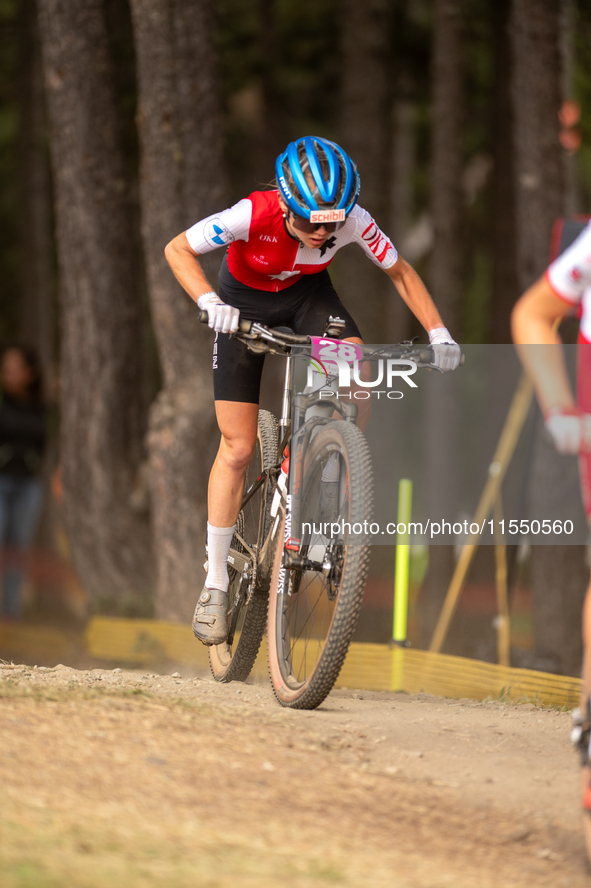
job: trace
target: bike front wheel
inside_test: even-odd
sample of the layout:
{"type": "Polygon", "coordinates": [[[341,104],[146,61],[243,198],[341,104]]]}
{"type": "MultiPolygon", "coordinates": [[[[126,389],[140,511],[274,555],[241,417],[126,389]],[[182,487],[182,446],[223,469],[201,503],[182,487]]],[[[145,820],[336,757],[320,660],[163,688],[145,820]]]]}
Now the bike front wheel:
{"type": "MultiPolygon", "coordinates": [[[[243,681],[248,677],[256,659],[267,623],[268,594],[257,587],[249,591],[247,581],[229,565],[229,618],[235,622],[232,641],[208,647],[211,672],[218,682],[243,681]]],[[[243,553],[247,551],[241,540],[254,552],[268,532],[272,484],[267,480],[243,507],[238,517],[231,548],[243,553]]],[[[259,410],[257,438],[255,452],[247,470],[245,482],[245,492],[254,483],[263,471],[271,468],[276,464],[278,427],[276,418],[269,411],[259,410]]]]}
{"type": "MultiPolygon", "coordinates": [[[[299,709],[314,709],[324,700],[334,685],[346,656],[359,614],[369,562],[369,526],[373,501],[373,486],[370,454],[364,435],[354,426],[342,420],[328,423],[312,440],[305,455],[301,494],[302,540],[300,555],[307,565],[301,569],[286,569],[284,564],[285,544],[277,547],[270,592],[268,630],[269,671],[275,696],[283,706],[299,709]],[[338,494],[332,504],[325,495],[327,482],[322,476],[338,479],[338,494]]],[[[285,520],[280,540],[285,537],[285,520]]]]}

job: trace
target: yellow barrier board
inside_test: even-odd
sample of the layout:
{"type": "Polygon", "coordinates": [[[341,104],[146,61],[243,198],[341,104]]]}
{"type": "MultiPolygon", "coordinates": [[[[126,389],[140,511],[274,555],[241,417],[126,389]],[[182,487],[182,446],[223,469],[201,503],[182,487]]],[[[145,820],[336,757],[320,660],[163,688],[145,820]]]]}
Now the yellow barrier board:
{"type": "Polygon", "coordinates": [[[146,619],[129,619],[105,617],[95,617],[89,621],[86,633],[86,643],[88,652],[93,656],[104,659],[125,661],[129,663],[146,664],[169,660],[190,663],[198,667],[208,667],[207,649],[196,640],[189,625],[146,619]]]}
{"type": "Polygon", "coordinates": [[[458,699],[465,698],[480,700],[490,697],[507,700],[573,707],[578,705],[581,688],[581,679],[522,669],[514,668],[432,652],[367,644],[352,644],[339,678],[340,685],[378,690],[401,690],[411,693],[426,693],[458,699]]]}
{"type": "MultiPolygon", "coordinates": [[[[115,660],[130,664],[147,665],[167,661],[190,664],[198,669],[209,669],[209,660],[206,646],[196,640],[189,625],[153,620],[129,619],[106,617],[95,617],[89,621],[86,633],[86,645],[88,653],[100,659],[115,660]]],[[[267,662],[266,643],[264,642],[251,674],[267,674],[267,662]]]]}
{"type": "MultiPolygon", "coordinates": [[[[581,684],[580,679],[503,666],[447,655],[404,648],[390,648],[386,645],[353,643],[335,686],[380,691],[405,691],[411,693],[426,693],[459,699],[466,698],[481,700],[489,697],[511,701],[533,702],[539,705],[578,706],[581,684]]],[[[103,617],[94,617],[89,623],[86,639],[88,653],[98,658],[146,665],[166,660],[190,664],[197,668],[208,668],[207,649],[194,638],[190,626],[149,620],[133,620],[103,617]]],[[[255,675],[267,675],[266,647],[263,643],[253,671],[255,675]]]]}
{"type": "Polygon", "coordinates": [[[80,638],[79,633],[68,633],[52,628],[43,628],[15,623],[0,623],[0,659],[9,660],[16,662],[28,662],[35,666],[38,662],[49,661],[65,662],[75,651],[80,649],[80,638]]]}

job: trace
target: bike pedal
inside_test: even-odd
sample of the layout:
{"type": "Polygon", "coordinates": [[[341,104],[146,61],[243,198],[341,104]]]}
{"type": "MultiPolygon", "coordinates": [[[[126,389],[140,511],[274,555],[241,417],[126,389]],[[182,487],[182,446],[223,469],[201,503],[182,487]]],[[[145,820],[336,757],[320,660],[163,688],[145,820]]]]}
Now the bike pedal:
{"type": "Polygon", "coordinates": [[[580,755],[581,765],[585,766],[589,764],[589,749],[591,734],[589,719],[588,715],[584,714],[580,708],[577,708],[572,711],[571,715],[573,726],[570,733],[570,740],[574,747],[576,752],[580,755]]]}

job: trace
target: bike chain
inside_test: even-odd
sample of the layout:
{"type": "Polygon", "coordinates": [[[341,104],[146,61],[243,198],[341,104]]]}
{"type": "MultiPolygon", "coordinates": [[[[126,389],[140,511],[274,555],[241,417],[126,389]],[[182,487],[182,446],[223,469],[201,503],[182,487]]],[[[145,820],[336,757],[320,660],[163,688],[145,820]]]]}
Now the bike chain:
{"type": "MultiPolygon", "coordinates": [[[[256,586],[257,572],[257,554],[255,553],[252,559],[252,566],[249,579],[249,586],[245,602],[245,607],[250,604],[254,590],[256,586]]],[[[236,530],[234,534],[244,548],[247,553],[252,549],[245,541],[239,532],[236,530]]]]}

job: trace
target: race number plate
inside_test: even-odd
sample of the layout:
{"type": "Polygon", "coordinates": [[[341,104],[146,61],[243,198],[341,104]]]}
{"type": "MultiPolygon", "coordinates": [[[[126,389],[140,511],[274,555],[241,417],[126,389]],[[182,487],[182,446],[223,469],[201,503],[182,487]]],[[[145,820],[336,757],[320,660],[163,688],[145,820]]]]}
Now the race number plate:
{"type": "Polygon", "coordinates": [[[335,358],[346,361],[348,363],[355,361],[361,362],[363,359],[363,352],[362,347],[353,343],[341,340],[335,340],[322,337],[316,337],[312,336],[312,356],[324,364],[329,363],[336,364],[335,358]]]}

